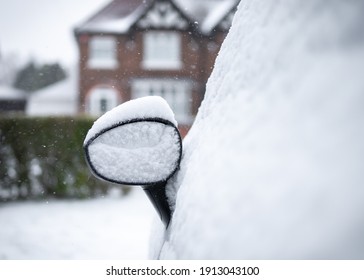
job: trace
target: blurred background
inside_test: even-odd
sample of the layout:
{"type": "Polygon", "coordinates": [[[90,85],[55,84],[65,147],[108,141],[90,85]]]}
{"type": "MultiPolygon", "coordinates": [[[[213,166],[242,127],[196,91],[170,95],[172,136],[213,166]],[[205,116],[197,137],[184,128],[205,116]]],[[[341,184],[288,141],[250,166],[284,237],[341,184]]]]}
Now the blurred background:
{"type": "Polygon", "coordinates": [[[76,72],[78,53],[72,30],[76,25],[106,4],[108,0],[68,1],[55,2],[43,0],[35,0],[29,1],[18,0],[0,2],[0,131],[1,138],[0,155],[0,259],[62,259],[147,258],[148,229],[154,213],[144,196],[139,194],[126,196],[127,192],[117,188],[112,191],[104,184],[93,179],[85,166],[81,149],[84,136],[93,121],[91,118],[78,119],[76,112],[77,92],[76,72]],[[37,103],[36,91],[44,89],[43,98],[37,103]],[[32,117],[33,113],[42,117],[32,117]],[[43,154],[36,150],[43,149],[43,154]]]}
{"type": "Polygon", "coordinates": [[[0,18],[0,26],[2,59],[8,59],[12,58],[14,63],[18,66],[27,62],[33,60],[39,63],[51,63],[58,62],[64,67],[70,67],[76,63],[77,55],[77,50],[72,31],[75,26],[89,17],[108,2],[107,0],[80,0],[76,1],[66,0],[55,4],[45,0],[34,0],[28,1],[16,0],[9,2],[1,1],[0,18]]]}
{"type": "Polygon", "coordinates": [[[0,255],[0,259],[97,259],[146,258],[151,221],[157,217],[145,196],[139,191],[126,186],[112,186],[96,180],[89,172],[84,160],[82,146],[84,137],[95,119],[115,106],[131,99],[149,95],[158,95],[164,97],[173,109],[182,135],[186,134],[192,124],[205,92],[205,85],[213,67],[216,56],[229,29],[239,0],[200,0],[196,1],[146,0],[67,0],[56,2],[41,0],[0,1],[0,255]]]}

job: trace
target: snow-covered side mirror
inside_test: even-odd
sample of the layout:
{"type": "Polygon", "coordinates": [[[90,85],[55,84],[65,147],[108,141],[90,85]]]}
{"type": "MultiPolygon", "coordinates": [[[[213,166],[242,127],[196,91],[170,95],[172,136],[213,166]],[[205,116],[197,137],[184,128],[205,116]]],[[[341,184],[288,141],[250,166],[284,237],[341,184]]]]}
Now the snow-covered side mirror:
{"type": "Polygon", "coordinates": [[[88,140],[85,146],[87,160],[91,169],[96,176],[108,181],[121,184],[136,185],[149,185],[164,182],[174,173],[178,166],[179,162],[181,149],[179,133],[175,126],[167,120],[155,118],[149,118],[139,119],[137,118],[118,123],[101,131],[88,140]]]}
{"type": "Polygon", "coordinates": [[[101,179],[118,184],[141,185],[154,205],[164,223],[167,227],[170,219],[170,209],[165,194],[165,186],[168,179],[175,173],[179,166],[182,152],[181,139],[173,113],[165,100],[159,97],[145,97],[126,102],[103,115],[97,120],[89,131],[84,142],[84,149],[88,165],[95,176],[101,179]]]}

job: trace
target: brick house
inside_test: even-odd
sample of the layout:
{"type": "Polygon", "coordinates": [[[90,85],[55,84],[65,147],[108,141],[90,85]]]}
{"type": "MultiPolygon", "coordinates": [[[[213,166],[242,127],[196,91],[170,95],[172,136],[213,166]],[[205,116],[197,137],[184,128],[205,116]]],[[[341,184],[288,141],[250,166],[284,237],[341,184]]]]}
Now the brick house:
{"type": "Polygon", "coordinates": [[[165,98],[174,111],[183,133],[191,124],[204,95],[205,86],[221,44],[227,34],[239,0],[114,0],[86,21],[75,28],[74,32],[79,50],[79,112],[97,116],[125,101],[136,98],[149,95],[159,95],[165,98]]]}

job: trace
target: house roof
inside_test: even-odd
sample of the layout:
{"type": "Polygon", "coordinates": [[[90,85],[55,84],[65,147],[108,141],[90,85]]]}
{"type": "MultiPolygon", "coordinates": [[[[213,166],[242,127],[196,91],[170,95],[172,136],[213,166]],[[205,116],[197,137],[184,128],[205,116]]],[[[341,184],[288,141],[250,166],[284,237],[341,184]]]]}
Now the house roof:
{"type": "Polygon", "coordinates": [[[151,4],[152,0],[113,0],[103,8],[85,22],[76,28],[76,33],[91,32],[119,33],[126,33],[130,28],[144,12],[147,8],[151,4]]]}
{"type": "Polygon", "coordinates": [[[200,32],[204,34],[208,34],[232,11],[236,8],[240,0],[174,0],[177,6],[189,16],[191,20],[193,20],[198,23],[199,28],[200,32]]]}
{"type": "Polygon", "coordinates": [[[179,12],[181,17],[189,20],[192,24],[196,25],[197,30],[203,34],[208,34],[236,7],[239,0],[171,0],[167,1],[149,0],[113,0],[90,18],[75,28],[75,33],[108,33],[125,34],[150,10],[156,2],[169,2],[179,12]]]}
{"type": "Polygon", "coordinates": [[[26,100],[27,96],[25,92],[21,90],[2,84],[0,84],[0,100],[26,100]]]}

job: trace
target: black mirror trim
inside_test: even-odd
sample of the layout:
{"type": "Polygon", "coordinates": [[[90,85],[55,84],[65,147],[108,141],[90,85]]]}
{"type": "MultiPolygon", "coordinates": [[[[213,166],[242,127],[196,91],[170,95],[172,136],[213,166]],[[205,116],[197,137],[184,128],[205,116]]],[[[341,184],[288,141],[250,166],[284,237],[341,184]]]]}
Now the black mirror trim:
{"type": "Polygon", "coordinates": [[[86,142],[83,146],[85,157],[86,157],[86,161],[90,169],[95,176],[101,179],[112,183],[128,185],[155,185],[163,183],[167,181],[172,177],[179,168],[182,156],[182,140],[178,128],[171,122],[167,120],[160,118],[137,118],[131,119],[126,121],[120,122],[113,125],[104,129],[97,133],[86,142]],[[97,171],[92,164],[89,153],[88,148],[91,143],[97,138],[101,135],[108,131],[120,126],[128,124],[136,123],[138,122],[152,122],[161,123],[173,127],[176,131],[179,138],[179,157],[175,168],[171,174],[164,180],[159,181],[155,182],[125,182],[108,178],[97,172],[97,171]]]}

